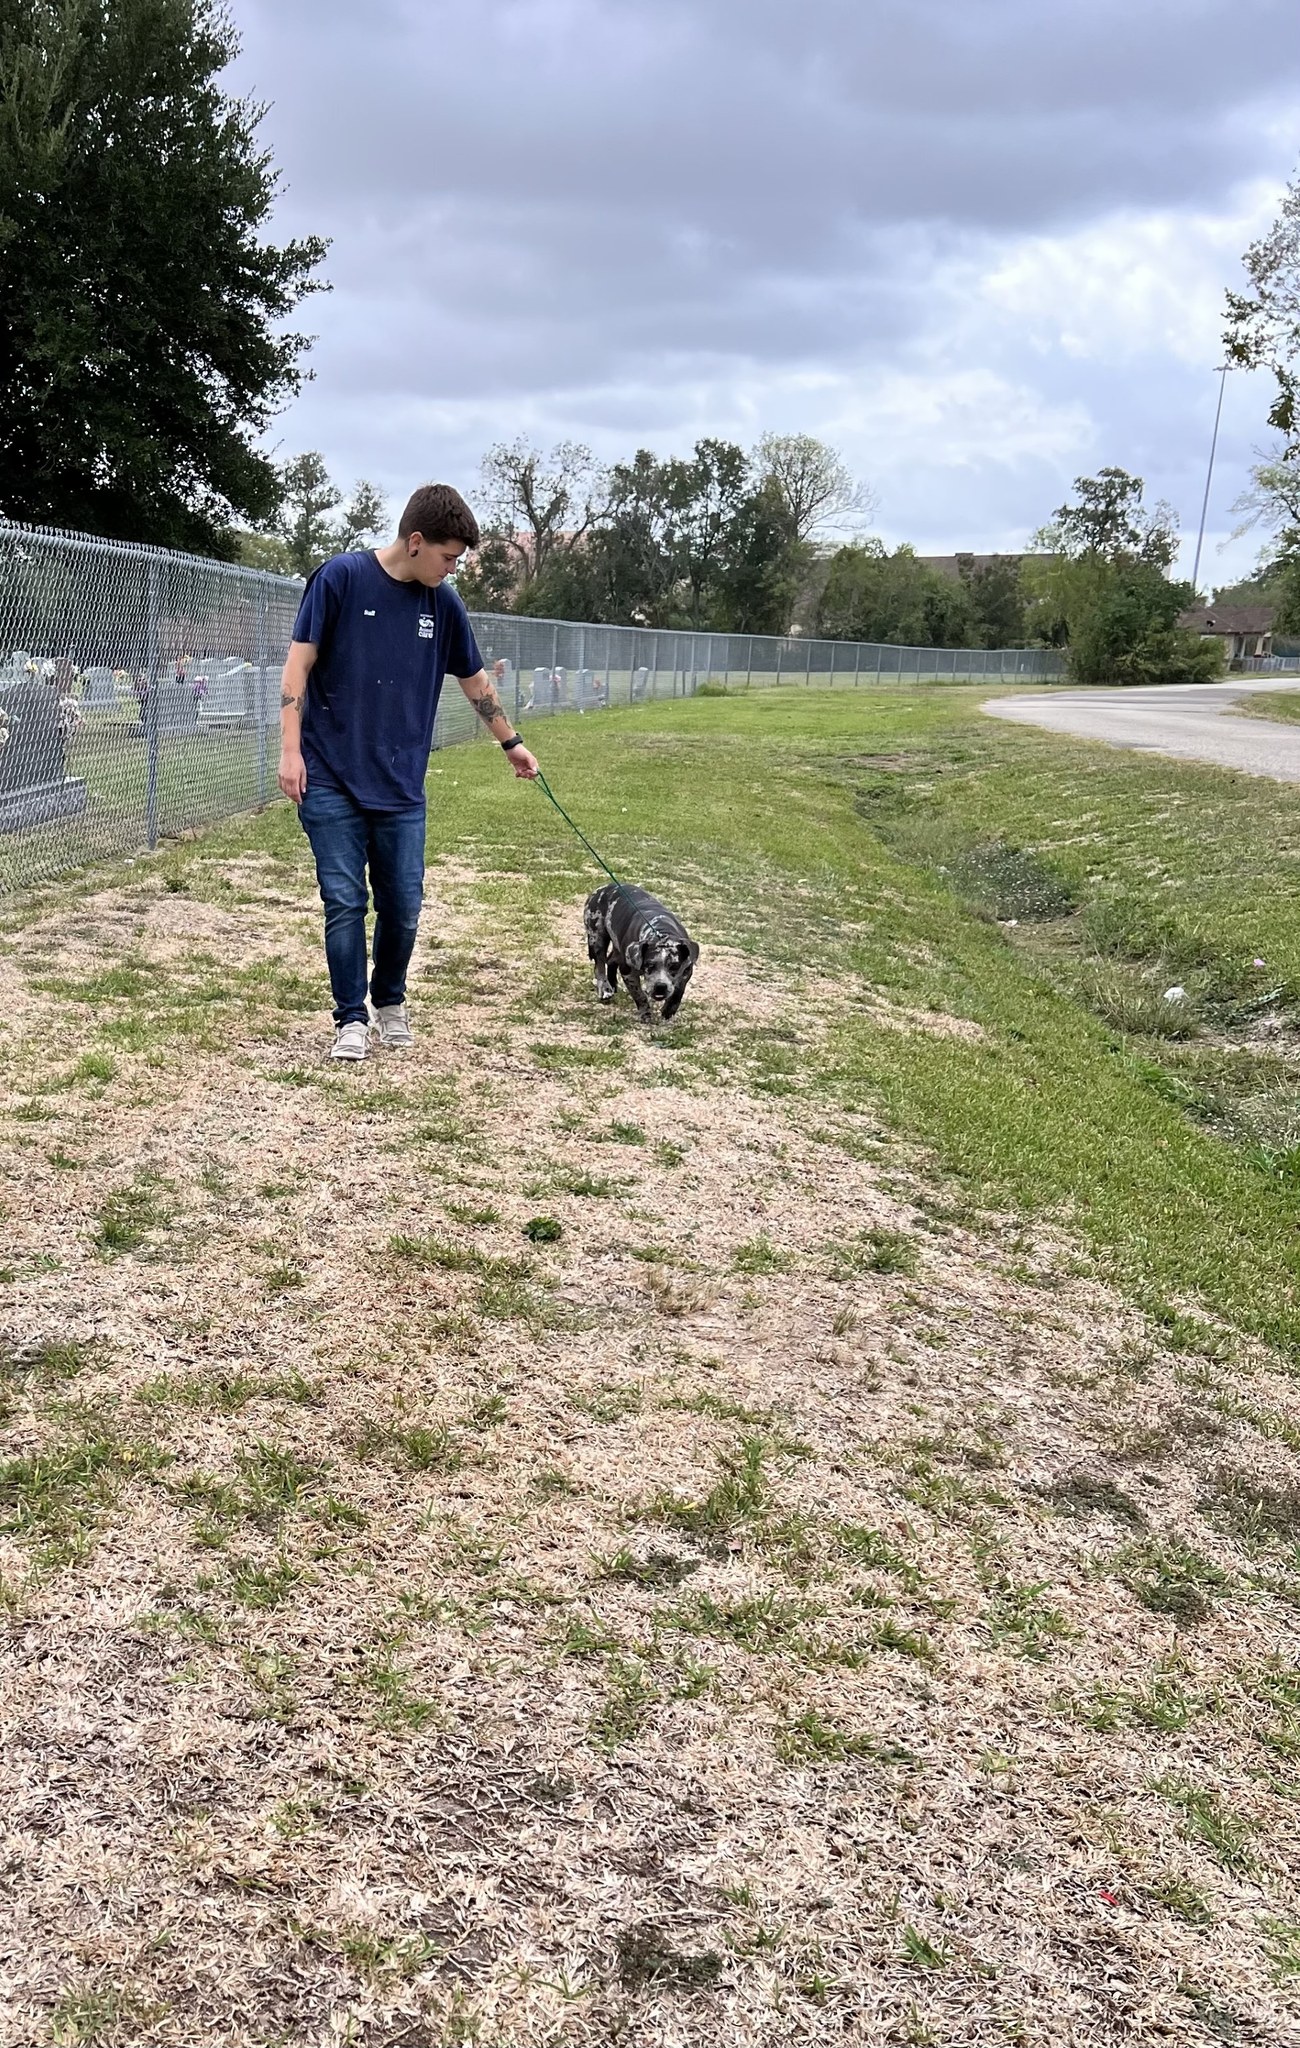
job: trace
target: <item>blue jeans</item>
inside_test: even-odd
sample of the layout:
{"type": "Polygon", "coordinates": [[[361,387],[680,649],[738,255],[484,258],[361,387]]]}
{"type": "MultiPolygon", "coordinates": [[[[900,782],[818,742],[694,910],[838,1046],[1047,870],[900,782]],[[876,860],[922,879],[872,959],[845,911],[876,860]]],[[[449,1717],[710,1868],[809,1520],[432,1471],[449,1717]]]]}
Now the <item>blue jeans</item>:
{"type": "Polygon", "coordinates": [[[423,897],[425,837],[425,804],[384,812],[362,809],[344,792],[309,787],[299,807],[299,818],[312,848],[325,915],[325,948],[337,1025],[366,1020],[367,983],[366,917],[368,908],[367,867],[374,901],[373,970],[369,978],[369,996],[377,1008],[405,1001],[406,973],[415,942],[423,897]]]}

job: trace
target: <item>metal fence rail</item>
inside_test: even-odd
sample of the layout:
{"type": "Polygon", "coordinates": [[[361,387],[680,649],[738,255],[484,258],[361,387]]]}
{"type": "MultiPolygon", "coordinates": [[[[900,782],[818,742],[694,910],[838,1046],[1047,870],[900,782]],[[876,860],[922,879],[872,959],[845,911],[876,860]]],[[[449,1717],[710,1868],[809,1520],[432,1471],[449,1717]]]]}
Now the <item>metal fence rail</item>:
{"type": "MultiPolygon", "coordinates": [[[[0,897],[110,854],[128,852],[264,803],[276,794],[280,674],[302,588],[299,581],[186,555],[0,523],[0,897]]],[[[518,719],[692,695],[706,687],[865,687],[923,681],[1058,676],[1061,658],[1049,650],[922,649],[836,641],[652,630],[474,614],[474,627],[487,664],[503,663],[498,692],[518,719]]],[[[434,744],[444,747],[482,735],[482,727],[454,686],[442,694],[434,744]]]]}
{"type": "Polygon", "coordinates": [[[1228,667],[1231,673],[1274,674],[1292,676],[1300,672],[1300,653],[1276,654],[1266,657],[1239,657],[1230,661],[1228,667]]]}

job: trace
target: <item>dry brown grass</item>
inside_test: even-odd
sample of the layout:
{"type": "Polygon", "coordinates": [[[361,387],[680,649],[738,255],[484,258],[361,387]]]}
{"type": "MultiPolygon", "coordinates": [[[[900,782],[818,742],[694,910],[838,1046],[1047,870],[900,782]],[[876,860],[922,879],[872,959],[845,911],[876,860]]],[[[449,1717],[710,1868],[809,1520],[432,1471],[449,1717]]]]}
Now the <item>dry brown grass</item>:
{"type": "Polygon", "coordinates": [[[168,894],[157,877],[56,905],[1,958],[5,1283],[0,1294],[0,1561],[7,1617],[0,1822],[2,2041],[398,2047],[801,2043],[1084,2044],[1299,2041],[1294,1758],[1300,1750],[1295,1509],[1300,1398],[1268,1360],[1175,1357],[1083,1272],[1068,1242],[966,1210],[861,1114],[825,1126],[807,1096],[746,1092],[724,1056],[738,1033],[772,1031],[809,1061],[834,997],[707,955],[679,1034],[650,1039],[590,1005],[574,912],[525,964],[504,957],[465,869],[435,875],[415,1054],[339,1075],[325,1065],[315,927],[301,872],[252,859],[194,864],[190,893],[168,894]],[[539,1212],[562,1223],[556,1243],[524,1237],[539,1212]]]}

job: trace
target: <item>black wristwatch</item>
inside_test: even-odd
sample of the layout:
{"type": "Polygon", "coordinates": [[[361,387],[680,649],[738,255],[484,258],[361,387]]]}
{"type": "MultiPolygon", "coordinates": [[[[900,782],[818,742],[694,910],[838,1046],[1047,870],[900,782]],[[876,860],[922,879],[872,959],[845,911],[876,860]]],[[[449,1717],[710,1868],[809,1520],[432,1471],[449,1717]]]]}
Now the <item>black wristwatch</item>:
{"type": "Polygon", "coordinates": [[[511,751],[525,744],[521,736],[517,734],[510,739],[500,743],[503,751],[511,751]]]}

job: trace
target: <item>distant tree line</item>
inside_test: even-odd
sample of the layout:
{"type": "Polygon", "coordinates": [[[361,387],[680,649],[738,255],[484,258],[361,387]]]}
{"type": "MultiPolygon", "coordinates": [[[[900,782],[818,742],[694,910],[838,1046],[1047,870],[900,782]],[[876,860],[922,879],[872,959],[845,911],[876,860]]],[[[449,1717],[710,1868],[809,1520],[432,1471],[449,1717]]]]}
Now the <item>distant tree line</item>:
{"type": "MultiPolygon", "coordinates": [[[[1145,507],[1143,481],[1114,466],[1075,481],[1074,495],[1032,536],[1027,555],[955,556],[950,574],[903,544],[891,550],[873,536],[837,543],[824,538],[824,527],[872,504],[835,451],[809,437],[768,435],[748,454],[733,443],[703,439],[689,458],[661,459],[646,451],[603,472],[585,446],[564,442],[545,455],[522,440],[489,449],[478,495],[484,542],[456,579],[463,598],[475,610],[655,628],[780,635],[795,631],[823,638],[942,648],[1058,647],[1080,683],[1199,681],[1219,671],[1220,647],[1178,627],[1178,617],[1196,598],[1191,585],[1169,579],[1177,544],[1177,519],[1168,504],[1145,507]]],[[[314,451],[283,465],[278,511],[263,529],[240,537],[244,561],[300,576],[343,548],[370,545],[386,531],[386,506],[375,486],[360,480],[347,501],[314,451]]]]}
{"type": "Polygon", "coordinates": [[[826,544],[819,539],[828,525],[870,510],[871,494],[854,480],[837,452],[807,435],[766,435],[751,452],[717,437],[700,439],[689,457],[661,458],[642,448],[630,460],[601,469],[586,446],[564,442],[545,454],[521,440],[491,448],[482,465],[484,545],[472,569],[459,579],[463,594],[481,609],[610,623],[764,634],[785,633],[806,599],[826,544]]]}

